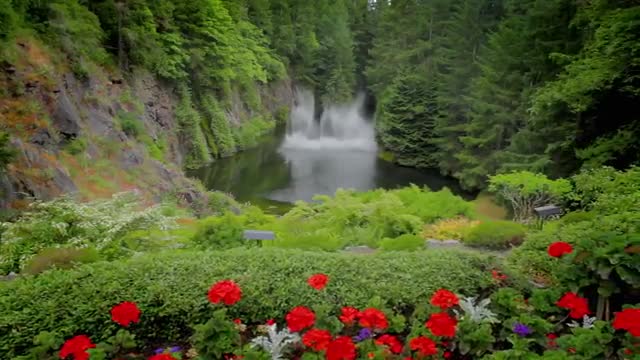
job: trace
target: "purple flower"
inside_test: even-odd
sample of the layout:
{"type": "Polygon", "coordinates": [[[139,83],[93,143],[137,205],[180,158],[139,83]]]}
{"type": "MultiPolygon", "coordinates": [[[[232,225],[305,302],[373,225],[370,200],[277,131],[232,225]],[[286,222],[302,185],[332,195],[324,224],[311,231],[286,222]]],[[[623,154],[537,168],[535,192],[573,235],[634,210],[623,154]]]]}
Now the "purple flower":
{"type": "Polygon", "coordinates": [[[166,348],[159,348],[154,351],[155,354],[159,354],[168,353],[170,354],[179,352],[181,351],[181,347],[177,346],[172,346],[174,347],[166,348]]]}
{"type": "Polygon", "coordinates": [[[527,326],[521,323],[515,323],[513,327],[513,332],[522,337],[524,337],[531,334],[533,331],[527,326]]]}
{"type": "Polygon", "coordinates": [[[373,336],[373,332],[369,329],[368,328],[364,328],[359,331],[358,335],[354,337],[354,341],[359,342],[363,341],[372,337],[373,336]]]}

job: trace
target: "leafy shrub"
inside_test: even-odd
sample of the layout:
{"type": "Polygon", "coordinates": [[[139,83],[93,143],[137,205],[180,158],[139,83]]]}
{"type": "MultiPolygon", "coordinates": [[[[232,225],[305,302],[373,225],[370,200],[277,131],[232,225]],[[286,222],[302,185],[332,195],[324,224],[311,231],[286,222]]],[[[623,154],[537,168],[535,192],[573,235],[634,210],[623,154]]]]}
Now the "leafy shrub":
{"type": "Polygon", "coordinates": [[[575,189],[572,195],[573,200],[577,202],[581,208],[608,215],[613,213],[632,212],[640,209],[640,167],[632,167],[626,171],[617,171],[610,167],[605,167],[584,171],[579,174],[575,175],[572,179],[574,183],[575,189]]]}
{"type": "Polygon", "coordinates": [[[526,232],[526,227],[517,223],[509,221],[486,221],[472,228],[466,235],[463,240],[465,244],[472,246],[483,247],[495,249],[505,249],[511,246],[518,245],[523,242],[526,232]]]}
{"type": "Polygon", "coordinates": [[[566,225],[581,222],[594,220],[596,218],[596,214],[592,212],[577,211],[575,212],[571,212],[565,215],[561,218],[561,222],[566,225]]]}
{"type": "Polygon", "coordinates": [[[130,112],[120,112],[117,117],[119,121],[122,131],[129,136],[133,137],[137,137],[144,132],[144,128],[142,124],[135,114],[130,112]]]}
{"type": "Polygon", "coordinates": [[[424,240],[420,237],[416,235],[410,234],[405,234],[395,238],[387,238],[383,239],[380,243],[380,249],[387,251],[412,251],[424,248],[424,240]]]}
{"type": "Polygon", "coordinates": [[[207,193],[208,199],[208,203],[209,209],[215,213],[221,214],[227,211],[239,210],[242,206],[231,196],[233,195],[218,191],[210,191],[207,193]]]}
{"type": "Polygon", "coordinates": [[[426,239],[436,239],[441,240],[458,239],[462,239],[466,233],[479,224],[480,222],[476,220],[472,220],[462,217],[457,217],[455,218],[439,220],[433,224],[425,226],[421,236],[426,239]]]}
{"type": "Polygon", "coordinates": [[[201,221],[198,230],[192,240],[193,244],[198,248],[213,249],[226,249],[235,247],[251,245],[252,242],[245,240],[243,236],[244,230],[250,229],[259,230],[272,223],[274,219],[273,216],[264,214],[258,207],[249,207],[242,212],[239,216],[227,211],[223,216],[210,217],[201,221]]]}
{"type": "Polygon", "coordinates": [[[511,207],[515,220],[523,222],[534,218],[534,208],[546,205],[561,200],[571,192],[572,188],[571,183],[565,179],[550,180],[544,174],[534,173],[527,171],[520,171],[506,174],[501,174],[490,176],[489,183],[489,191],[496,193],[497,197],[511,207]]]}
{"type": "Polygon", "coordinates": [[[1,224],[4,228],[0,240],[0,272],[18,271],[23,268],[27,261],[41,250],[51,247],[94,247],[101,252],[109,248],[116,239],[131,231],[152,226],[166,228],[172,226],[172,219],[162,216],[162,207],[156,206],[141,210],[138,198],[133,193],[120,193],[107,200],[101,200],[88,203],[78,203],[68,198],[61,198],[48,202],[36,202],[14,222],[1,224]]]}
{"type": "Polygon", "coordinates": [[[86,139],[78,137],[70,142],[69,143],[66,147],[65,149],[72,155],[77,155],[85,152],[88,146],[86,139]]]}
{"type": "Polygon", "coordinates": [[[95,342],[103,341],[117,327],[108,314],[112,306],[123,301],[135,301],[142,311],[142,322],[131,329],[139,343],[184,343],[192,333],[191,326],[208,320],[212,313],[205,296],[210,285],[220,279],[235,279],[243,289],[243,299],[228,311],[230,316],[260,322],[273,318],[279,319],[293,307],[302,304],[313,307],[327,302],[306,283],[307,276],[322,271],[333,279],[326,289],[340,299],[340,303],[331,302],[329,312],[338,313],[342,303],[364,309],[376,296],[382,305],[406,313],[436,290],[444,287],[461,294],[471,295],[492,282],[489,270],[496,266],[485,256],[464,251],[447,251],[429,250],[424,252],[381,254],[363,256],[263,249],[259,251],[236,249],[222,252],[184,252],[140,257],[108,263],[101,262],[66,271],[54,271],[0,285],[0,353],[10,358],[28,351],[34,337],[42,331],[54,331],[64,338],[81,333],[93,334],[95,342]]]}
{"type": "Polygon", "coordinates": [[[419,217],[425,223],[431,223],[441,219],[453,218],[459,216],[463,216],[471,219],[475,218],[474,206],[460,197],[455,195],[447,188],[441,190],[436,192],[433,192],[425,188],[422,189],[414,185],[400,189],[389,191],[400,199],[407,208],[405,212],[419,217]]]}
{"type": "Polygon", "coordinates": [[[100,256],[96,250],[91,248],[76,249],[70,248],[49,248],[41,251],[27,262],[23,269],[23,273],[31,275],[38,274],[50,269],[68,269],[77,265],[100,261],[100,256]]]}

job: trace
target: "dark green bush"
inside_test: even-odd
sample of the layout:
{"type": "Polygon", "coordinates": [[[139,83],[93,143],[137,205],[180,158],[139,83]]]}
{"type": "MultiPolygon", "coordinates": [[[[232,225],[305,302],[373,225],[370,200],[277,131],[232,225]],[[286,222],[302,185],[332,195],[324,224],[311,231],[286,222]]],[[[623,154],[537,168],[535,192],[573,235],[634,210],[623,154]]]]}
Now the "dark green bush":
{"type": "Polygon", "coordinates": [[[424,240],[419,236],[411,234],[405,234],[395,238],[387,238],[383,239],[380,243],[380,249],[387,251],[412,251],[424,248],[424,240]]]}
{"type": "Polygon", "coordinates": [[[22,273],[32,275],[39,274],[47,270],[55,268],[58,269],[68,269],[78,265],[95,262],[100,260],[100,256],[96,249],[90,248],[82,248],[78,249],[66,248],[49,248],[43,250],[33,257],[25,266],[22,273]]]}
{"type": "Polygon", "coordinates": [[[144,128],[141,122],[134,113],[128,112],[119,112],[118,117],[122,131],[129,136],[136,137],[142,134],[144,130],[144,128]]]}
{"type": "Polygon", "coordinates": [[[115,333],[118,325],[110,320],[109,308],[122,301],[135,301],[142,310],[141,322],[131,328],[139,343],[152,344],[182,343],[192,334],[191,325],[205,322],[210,318],[212,307],[207,301],[206,292],[211,285],[220,279],[234,279],[243,289],[243,299],[228,310],[231,316],[260,322],[272,318],[280,319],[292,307],[303,304],[311,306],[326,302],[326,297],[307,285],[307,276],[322,271],[330,276],[330,282],[325,291],[338,299],[332,312],[337,313],[342,305],[365,307],[373,297],[379,297],[385,305],[401,311],[411,311],[415,303],[424,302],[435,290],[444,287],[464,295],[476,294],[478,289],[491,285],[490,270],[496,265],[485,256],[463,251],[443,251],[431,250],[413,253],[392,253],[361,256],[271,249],[237,249],[223,252],[185,252],[146,256],[110,263],[101,262],[66,271],[55,271],[0,284],[0,354],[9,358],[28,351],[35,336],[42,331],[54,331],[64,338],[80,333],[92,334],[96,343],[115,333]]]}
{"type": "Polygon", "coordinates": [[[523,242],[526,232],[526,227],[518,223],[507,221],[486,221],[470,229],[463,239],[464,243],[470,246],[483,247],[494,249],[505,249],[511,246],[518,245],[523,242]]]}

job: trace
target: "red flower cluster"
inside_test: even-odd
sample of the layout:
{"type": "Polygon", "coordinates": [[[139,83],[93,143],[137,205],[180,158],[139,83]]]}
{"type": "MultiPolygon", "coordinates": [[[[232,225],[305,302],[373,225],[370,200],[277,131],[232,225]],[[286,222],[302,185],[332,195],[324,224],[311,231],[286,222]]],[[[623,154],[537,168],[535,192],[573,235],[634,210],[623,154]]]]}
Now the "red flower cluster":
{"type": "Polygon", "coordinates": [[[111,316],[113,321],[119,324],[124,327],[128,327],[132,323],[138,323],[140,318],[140,311],[136,304],[132,302],[123,302],[111,308],[111,316]]]}
{"type": "Polygon", "coordinates": [[[316,351],[326,350],[328,346],[332,339],[331,333],[326,330],[314,329],[316,328],[308,330],[303,336],[302,339],[303,344],[308,347],[316,351]]]}
{"type": "Polygon", "coordinates": [[[572,292],[566,292],[562,297],[556,304],[559,307],[571,310],[569,316],[574,319],[582,319],[584,315],[586,315],[590,313],[588,304],[587,299],[583,298],[572,292]]]}
{"type": "Polygon", "coordinates": [[[570,254],[573,250],[573,248],[569,243],[558,241],[560,242],[555,242],[550,245],[547,250],[548,254],[553,257],[559,258],[566,254],[570,254]]]}
{"type": "Polygon", "coordinates": [[[157,354],[152,356],[147,360],[177,360],[172,355],[168,354],[157,354]]]}
{"type": "Polygon", "coordinates": [[[355,345],[350,337],[346,336],[342,336],[337,338],[331,342],[329,344],[326,351],[326,360],[354,360],[356,357],[356,349],[355,345]]]}
{"type": "Polygon", "coordinates": [[[323,274],[315,274],[308,278],[307,283],[313,288],[317,290],[321,290],[326,287],[326,286],[328,282],[329,278],[327,275],[323,274]]]}
{"type": "Polygon", "coordinates": [[[276,324],[276,321],[274,319],[270,319],[266,321],[266,325],[270,326],[276,324]]]}
{"type": "Polygon", "coordinates": [[[78,335],[66,341],[63,345],[59,353],[59,357],[62,359],[66,359],[71,356],[75,360],[89,360],[89,355],[86,351],[97,346],[91,342],[90,338],[85,335],[78,335]]]}
{"type": "Polygon", "coordinates": [[[397,354],[401,353],[403,349],[403,344],[394,336],[386,334],[384,334],[374,341],[378,345],[382,345],[387,346],[392,353],[397,354]]]}
{"type": "Polygon", "coordinates": [[[494,270],[491,271],[492,277],[494,280],[499,281],[503,281],[507,279],[507,276],[503,274],[499,271],[494,269],[494,270]]]}
{"type": "Polygon", "coordinates": [[[341,311],[341,315],[339,317],[340,321],[346,325],[351,325],[358,319],[360,315],[360,311],[358,309],[351,307],[343,307],[341,311]]]}
{"type": "Polygon", "coordinates": [[[208,293],[208,298],[211,303],[217,304],[222,302],[226,305],[232,305],[236,303],[241,299],[242,293],[241,289],[236,283],[231,280],[222,280],[213,285],[210,289],[208,293]]]}
{"type": "Polygon", "coordinates": [[[291,332],[298,332],[306,328],[314,325],[315,321],[315,314],[309,308],[302,306],[297,306],[288,313],[285,318],[288,327],[291,332]]]}
{"type": "Polygon", "coordinates": [[[436,336],[449,337],[454,337],[456,333],[457,320],[446,313],[437,313],[431,315],[429,319],[424,325],[430,330],[432,334],[436,336]]]}
{"type": "Polygon", "coordinates": [[[419,336],[410,340],[410,347],[412,351],[417,351],[420,356],[429,356],[437,354],[438,350],[437,351],[436,343],[432,340],[428,338],[423,336],[419,336]]]}
{"type": "Polygon", "coordinates": [[[632,336],[636,337],[640,337],[640,309],[628,308],[616,313],[612,325],[616,330],[627,330],[632,336]]]}
{"type": "Polygon", "coordinates": [[[367,308],[359,314],[359,322],[362,327],[369,328],[373,330],[385,330],[388,326],[388,322],[384,313],[378,309],[372,308],[367,308]]]}
{"type": "Polygon", "coordinates": [[[558,336],[556,334],[552,333],[546,335],[547,341],[547,346],[550,348],[555,348],[557,347],[557,343],[556,340],[558,336]]]}
{"type": "Polygon", "coordinates": [[[459,300],[457,296],[452,292],[448,290],[444,289],[440,289],[434,293],[431,299],[431,304],[438,307],[442,309],[446,309],[459,304],[459,300]]]}

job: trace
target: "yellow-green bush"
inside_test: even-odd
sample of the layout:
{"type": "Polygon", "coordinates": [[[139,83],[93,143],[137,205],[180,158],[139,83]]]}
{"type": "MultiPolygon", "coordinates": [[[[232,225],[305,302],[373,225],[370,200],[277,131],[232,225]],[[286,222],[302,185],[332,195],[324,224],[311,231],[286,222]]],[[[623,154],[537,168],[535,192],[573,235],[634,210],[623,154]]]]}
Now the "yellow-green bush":
{"type": "Polygon", "coordinates": [[[422,233],[422,237],[426,239],[434,239],[443,240],[456,239],[458,240],[463,238],[465,234],[481,222],[462,217],[455,217],[457,218],[443,219],[438,221],[425,227],[422,233]]]}
{"type": "Polygon", "coordinates": [[[387,238],[383,239],[380,243],[380,249],[387,251],[413,251],[418,250],[424,248],[424,240],[419,236],[411,234],[405,234],[395,238],[387,238]]]}

